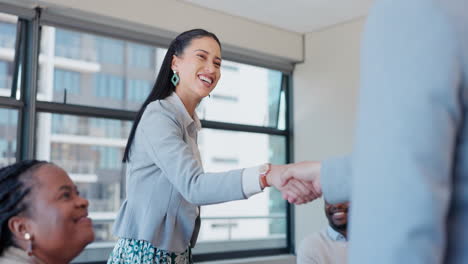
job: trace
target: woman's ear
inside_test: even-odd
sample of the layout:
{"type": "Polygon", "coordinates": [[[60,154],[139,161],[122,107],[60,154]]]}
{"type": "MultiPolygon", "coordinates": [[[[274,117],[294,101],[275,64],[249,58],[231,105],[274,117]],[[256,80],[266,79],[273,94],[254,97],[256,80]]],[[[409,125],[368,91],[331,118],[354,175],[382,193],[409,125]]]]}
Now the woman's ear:
{"type": "Polygon", "coordinates": [[[13,236],[14,240],[16,241],[21,240],[25,240],[25,237],[24,239],[26,233],[32,233],[29,227],[28,219],[24,217],[18,216],[12,216],[8,221],[8,227],[13,236]]]}
{"type": "Polygon", "coordinates": [[[174,71],[178,72],[178,68],[179,58],[175,55],[173,55],[172,58],[171,66],[171,70],[174,71]]]}

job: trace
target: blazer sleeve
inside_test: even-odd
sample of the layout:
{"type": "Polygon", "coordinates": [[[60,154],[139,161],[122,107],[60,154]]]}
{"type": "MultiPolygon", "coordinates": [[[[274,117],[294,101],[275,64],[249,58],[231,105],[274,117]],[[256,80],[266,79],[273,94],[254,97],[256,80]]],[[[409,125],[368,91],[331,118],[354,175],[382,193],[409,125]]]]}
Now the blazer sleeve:
{"type": "Polygon", "coordinates": [[[353,161],[353,174],[351,208],[351,227],[350,264],[394,263],[429,264],[443,263],[446,244],[446,222],[452,191],[452,172],[455,156],[457,132],[461,124],[460,81],[461,74],[456,35],[450,22],[433,1],[382,0],[377,2],[369,17],[365,31],[361,56],[361,86],[353,161]]]}
{"type": "Polygon", "coordinates": [[[143,136],[145,142],[144,147],[147,153],[154,162],[162,171],[167,178],[186,200],[195,205],[202,205],[225,202],[234,200],[245,199],[242,188],[242,170],[235,170],[217,173],[205,173],[201,165],[197,160],[195,155],[188,145],[183,139],[183,132],[182,127],[173,115],[159,107],[147,108],[138,127],[142,131],[136,136],[143,136]]]}
{"type": "Polygon", "coordinates": [[[322,161],[321,178],[321,182],[324,199],[329,203],[333,204],[338,203],[346,202],[350,200],[351,186],[351,156],[341,156],[332,158],[322,161]]]}

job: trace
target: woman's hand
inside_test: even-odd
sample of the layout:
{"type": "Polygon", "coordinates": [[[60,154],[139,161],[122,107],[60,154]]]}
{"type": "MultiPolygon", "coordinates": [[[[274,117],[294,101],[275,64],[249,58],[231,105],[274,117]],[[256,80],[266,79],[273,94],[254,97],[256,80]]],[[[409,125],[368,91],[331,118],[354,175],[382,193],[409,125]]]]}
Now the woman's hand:
{"type": "MultiPolygon", "coordinates": [[[[321,189],[316,187],[317,177],[313,180],[305,177],[301,178],[296,178],[286,175],[293,175],[290,173],[299,173],[295,171],[300,169],[300,173],[303,169],[296,167],[299,163],[295,164],[281,165],[272,165],[270,171],[267,176],[267,183],[281,191],[284,199],[291,203],[297,204],[301,204],[309,202],[320,197],[321,195],[321,189]]],[[[313,165],[314,168],[308,168],[313,170],[317,165],[313,165]]],[[[319,182],[317,186],[320,186],[319,182]]]]}

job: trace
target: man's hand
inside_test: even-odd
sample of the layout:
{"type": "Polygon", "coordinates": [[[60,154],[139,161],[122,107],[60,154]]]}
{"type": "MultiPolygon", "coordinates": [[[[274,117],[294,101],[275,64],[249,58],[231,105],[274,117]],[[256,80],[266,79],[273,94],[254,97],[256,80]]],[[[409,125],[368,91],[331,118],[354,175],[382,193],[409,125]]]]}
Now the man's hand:
{"type": "MultiPolygon", "coordinates": [[[[281,185],[286,188],[290,183],[294,184],[298,181],[303,183],[307,183],[307,187],[310,188],[313,197],[317,198],[321,196],[322,192],[320,182],[320,177],[321,163],[313,161],[305,161],[287,165],[287,166],[283,171],[280,177],[281,185]]],[[[298,197],[288,192],[289,196],[285,197],[288,201],[296,199],[298,197]]]]}
{"type": "Polygon", "coordinates": [[[298,179],[290,178],[286,180],[283,180],[284,174],[288,173],[291,166],[295,166],[295,164],[288,165],[272,165],[271,169],[267,176],[267,183],[272,186],[278,189],[282,194],[284,199],[291,203],[300,204],[306,203],[316,199],[321,196],[321,192],[316,190],[313,181],[298,179]]]}

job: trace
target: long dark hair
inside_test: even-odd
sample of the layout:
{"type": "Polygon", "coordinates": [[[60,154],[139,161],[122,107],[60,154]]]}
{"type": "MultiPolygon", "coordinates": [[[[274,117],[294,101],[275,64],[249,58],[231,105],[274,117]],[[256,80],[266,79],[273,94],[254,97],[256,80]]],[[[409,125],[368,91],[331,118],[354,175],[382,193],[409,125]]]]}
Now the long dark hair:
{"type": "Polygon", "coordinates": [[[34,160],[24,160],[0,169],[0,257],[6,248],[14,245],[13,235],[8,226],[8,222],[11,217],[16,216],[28,209],[27,199],[25,199],[31,191],[33,184],[26,184],[34,171],[44,164],[50,164],[50,162],[34,160]]]}
{"type": "Polygon", "coordinates": [[[219,45],[221,48],[221,43],[215,34],[202,29],[191,29],[193,30],[186,31],[177,36],[171,43],[162,63],[161,67],[152,90],[142,105],[137,114],[135,119],[127,142],[122,161],[125,163],[129,161],[129,156],[136,129],[143,114],[148,104],[156,100],[161,100],[167,97],[175,90],[175,86],[170,81],[173,75],[171,68],[173,55],[179,56],[182,55],[186,47],[189,46],[192,40],[204,37],[212,37],[219,45]]]}

